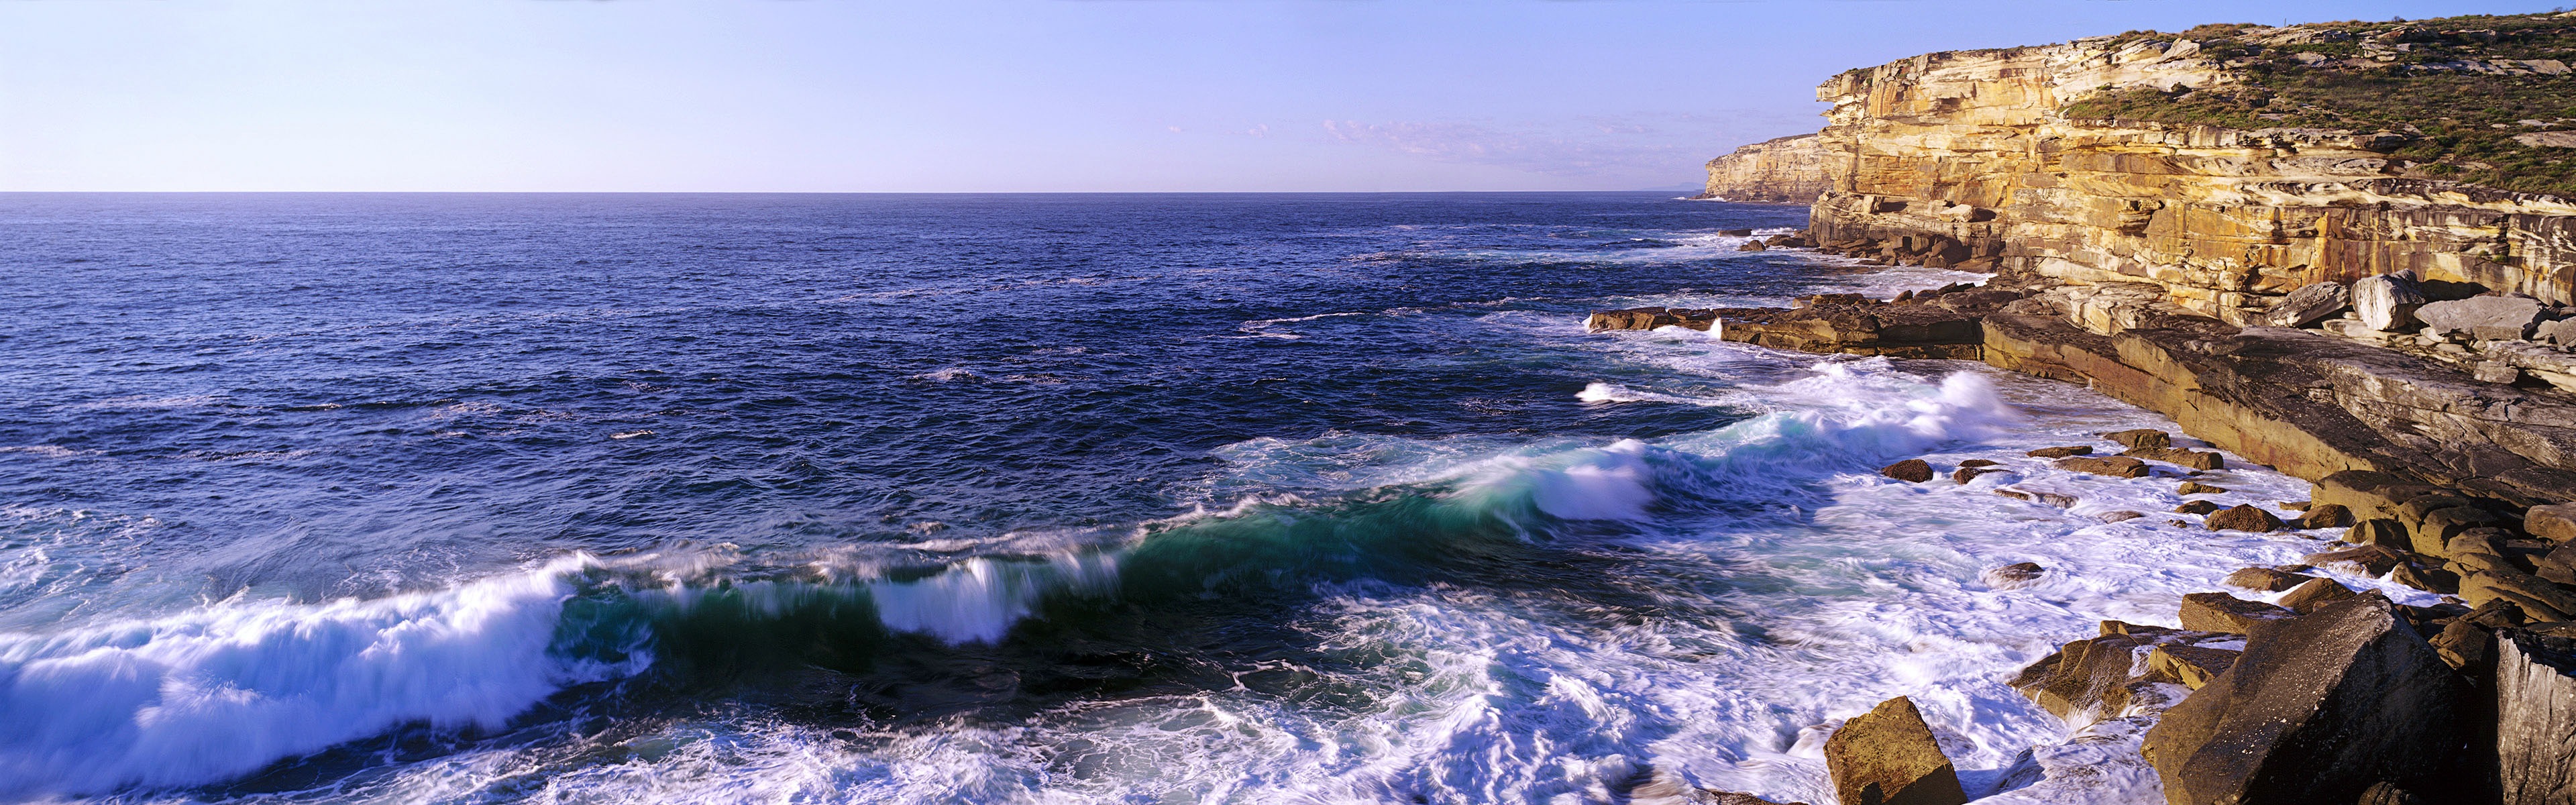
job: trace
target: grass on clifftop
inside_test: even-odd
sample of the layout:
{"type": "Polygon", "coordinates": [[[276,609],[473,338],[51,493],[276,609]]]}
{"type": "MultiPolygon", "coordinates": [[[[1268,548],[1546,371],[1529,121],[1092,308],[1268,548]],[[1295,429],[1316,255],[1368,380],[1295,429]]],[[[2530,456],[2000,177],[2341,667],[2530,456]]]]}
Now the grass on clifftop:
{"type": "Polygon", "coordinates": [[[2514,137],[2544,131],[2566,131],[2566,142],[2576,146],[2576,15],[2541,15],[2469,16],[2406,22],[2344,22],[2273,28],[2251,25],[2207,25],[2176,34],[2132,32],[2115,37],[2117,43],[2189,40],[2200,44],[2199,58],[2216,59],[2238,79],[2237,84],[2192,91],[2127,90],[2104,93],[2069,104],[2062,112],[2077,119],[2118,119],[2237,128],[2308,127],[2404,133],[2411,139],[2391,156],[2404,161],[2404,175],[2458,180],[2506,190],[2576,195],[2576,149],[2518,142],[2514,137]]]}

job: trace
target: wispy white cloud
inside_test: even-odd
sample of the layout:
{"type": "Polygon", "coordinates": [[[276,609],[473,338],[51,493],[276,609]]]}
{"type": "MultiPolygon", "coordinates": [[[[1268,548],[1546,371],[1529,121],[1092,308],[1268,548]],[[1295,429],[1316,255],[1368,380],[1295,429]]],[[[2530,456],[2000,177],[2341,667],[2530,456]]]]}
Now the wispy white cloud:
{"type": "Polygon", "coordinates": [[[1386,149],[1438,162],[1491,165],[1555,176],[1594,177],[1617,181],[1663,181],[1693,174],[1700,164],[1741,144],[1816,128],[1820,121],[1781,114],[1748,112],[1722,115],[1661,114],[1579,117],[1556,123],[1503,123],[1491,121],[1394,121],[1324,120],[1321,127],[1332,137],[1343,142],[1386,149]]]}

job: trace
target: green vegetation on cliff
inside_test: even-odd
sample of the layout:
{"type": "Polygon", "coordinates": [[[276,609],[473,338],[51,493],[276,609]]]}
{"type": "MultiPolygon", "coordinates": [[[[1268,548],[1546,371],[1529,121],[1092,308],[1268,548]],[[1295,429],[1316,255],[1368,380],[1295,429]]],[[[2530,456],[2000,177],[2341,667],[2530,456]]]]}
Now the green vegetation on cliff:
{"type": "Polygon", "coordinates": [[[2401,132],[2408,140],[2392,154],[2406,175],[2459,180],[2505,190],[2576,195],[2576,54],[2576,13],[2505,16],[2467,16],[2409,22],[2344,22],[2272,28],[2252,25],[2207,25],[2176,34],[2132,31],[2115,38],[2117,44],[2197,43],[2200,57],[2224,66],[2235,83],[2198,89],[2108,91],[2071,103],[2063,111],[2068,117],[2211,125],[2241,129],[2302,127],[2401,132]]]}

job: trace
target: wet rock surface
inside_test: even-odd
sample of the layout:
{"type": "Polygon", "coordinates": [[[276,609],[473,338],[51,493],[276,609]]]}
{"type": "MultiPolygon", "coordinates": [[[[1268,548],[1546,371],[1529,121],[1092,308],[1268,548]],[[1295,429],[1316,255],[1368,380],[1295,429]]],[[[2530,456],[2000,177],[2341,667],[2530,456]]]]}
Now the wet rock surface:
{"type": "Polygon", "coordinates": [[[1840,802],[1846,805],[1962,805],[1968,801],[1950,760],[1943,755],[1931,731],[1909,698],[1899,697],[1882,703],[1868,713],[1851,719],[1830,735],[1823,750],[1840,802]]]}

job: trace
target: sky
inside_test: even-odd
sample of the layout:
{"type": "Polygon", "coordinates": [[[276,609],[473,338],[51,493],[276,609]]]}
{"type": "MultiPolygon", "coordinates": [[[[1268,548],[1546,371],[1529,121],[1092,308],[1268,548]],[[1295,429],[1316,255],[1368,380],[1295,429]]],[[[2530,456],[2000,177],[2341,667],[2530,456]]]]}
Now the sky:
{"type": "Polygon", "coordinates": [[[477,191],[1026,192],[1629,190],[1695,185],[1703,162],[1742,144],[1819,128],[1812,87],[1836,72],[1938,50],[2037,44],[2138,29],[2175,31],[2208,22],[2289,22],[2549,11],[2548,6],[2475,0],[994,0],[867,2],[861,0],[0,0],[0,191],[477,191]]]}

